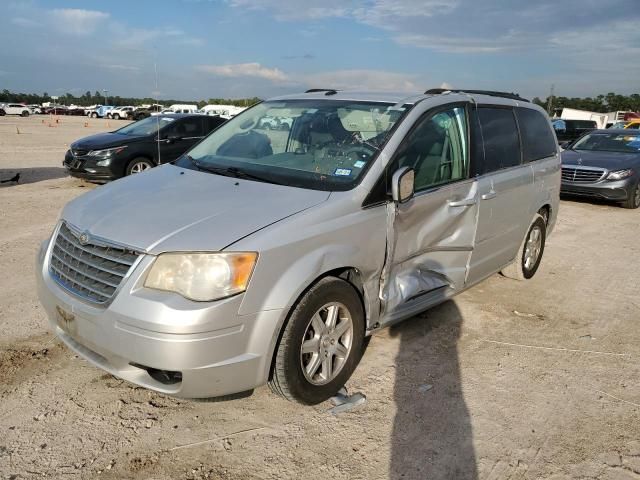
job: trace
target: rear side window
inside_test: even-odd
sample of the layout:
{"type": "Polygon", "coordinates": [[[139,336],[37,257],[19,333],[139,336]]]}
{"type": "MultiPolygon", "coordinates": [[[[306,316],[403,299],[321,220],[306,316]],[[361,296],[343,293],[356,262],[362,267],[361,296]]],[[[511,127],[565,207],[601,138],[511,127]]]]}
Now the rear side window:
{"type": "Polygon", "coordinates": [[[523,157],[525,162],[529,162],[548,157],[556,154],[556,139],[550,128],[548,123],[544,116],[539,111],[527,108],[518,107],[516,110],[516,115],[520,129],[522,144],[523,157]]]}
{"type": "Polygon", "coordinates": [[[508,108],[502,108],[480,107],[478,113],[484,144],[485,156],[483,165],[479,166],[480,174],[490,173],[501,169],[519,165],[521,162],[521,155],[519,137],[515,117],[512,109],[508,108]]]}

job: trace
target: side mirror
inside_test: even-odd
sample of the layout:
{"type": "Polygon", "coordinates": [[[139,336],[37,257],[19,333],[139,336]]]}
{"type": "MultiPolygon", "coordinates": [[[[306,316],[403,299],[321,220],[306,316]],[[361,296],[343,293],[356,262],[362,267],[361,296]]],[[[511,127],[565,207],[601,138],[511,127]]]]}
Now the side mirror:
{"type": "Polygon", "coordinates": [[[565,142],[560,143],[560,146],[563,150],[568,148],[571,144],[573,142],[569,141],[565,141],[565,142]]]}
{"type": "Polygon", "coordinates": [[[413,197],[414,193],[414,186],[415,172],[412,168],[406,167],[402,167],[395,171],[392,177],[392,198],[395,203],[405,203],[413,197]]]}

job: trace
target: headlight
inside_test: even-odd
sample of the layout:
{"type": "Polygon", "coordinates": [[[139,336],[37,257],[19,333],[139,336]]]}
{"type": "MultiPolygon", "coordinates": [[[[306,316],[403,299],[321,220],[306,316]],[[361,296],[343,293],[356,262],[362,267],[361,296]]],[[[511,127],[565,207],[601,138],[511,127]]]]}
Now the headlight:
{"type": "Polygon", "coordinates": [[[189,299],[196,301],[212,301],[227,297],[245,291],[252,273],[258,255],[254,252],[244,252],[240,253],[167,253],[159,255],[154,262],[143,285],[148,288],[175,292],[189,299]]]}
{"type": "Polygon", "coordinates": [[[634,171],[631,169],[627,169],[623,170],[615,171],[609,173],[607,177],[608,180],[619,180],[627,178],[633,175],[634,171]]]}
{"type": "Polygon", "coordinates": [[[105,158],[110,157],[119,153],[124,150],[127,146],[122,146],[118,147],[100,150],[93,150],[88,153],[88,156],[91,156],[101,158],[105,158]]]}

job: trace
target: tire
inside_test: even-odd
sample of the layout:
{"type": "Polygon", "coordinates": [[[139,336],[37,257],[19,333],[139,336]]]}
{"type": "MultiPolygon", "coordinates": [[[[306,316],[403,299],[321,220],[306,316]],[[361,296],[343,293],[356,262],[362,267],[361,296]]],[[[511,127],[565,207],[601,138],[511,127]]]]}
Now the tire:
{"type": "Polygon", "coordinates": [[[635,188],[626,201],[621,204],[623,208],[632,209],[636,209],[640,207],[640,181],[635,187],[635,188]]]}
{"type": "Polygon", "coordinates": [[[503,276],[517,280],[526,280],[532,278],[537,271],[541,262],[545,248],[546,238],[546,223],[543,216],[539,214],[536,214],[518,251],[516,259],[513,263],[501,270],[503,276]]]}
{"type": "Polygon", "coordinates": [[[23,111],[21,114],[22,117],[27,117],[29,116],[29,112],[27,111],[23,111]]]}
{"type": "Polygon", "coordinates": [[[357,366],[363,353],[365,326],[364,314],[361,300],[357,292],[347,281],[334,277],[325,277],[310,288],[293,308],[276,350],[272,375],[269,385],[273,392],[289,400],[308,405],[318,404],[333,396],[347,381],[357,366]],[[309,352],[302,353],[303,342],[307,345],[309,352]],[[335,318],[332,330],[330,317],[335,318]],[[333,369],[333,373],[328,373],[328,365],[333,369]]]}
{"type": "Polygon", "coordinates": [[[120,118],[119,114],[115,114],[111,117],[115,120],[119,120],[120,118]]]}
{"type": "Polygon", "coordinates": [[[97,118],[98,116],[96,112],[94,112],[90,114],[90,117],[93,118],[97,118]]]}
{"type": "Polygon", "coordinates": [[[126,167],[125,175],[128,176],[133,174],[140,173],[151,168],[155,166],[152,161],[146,158],[141,157],[131,160],[126,167]]]}

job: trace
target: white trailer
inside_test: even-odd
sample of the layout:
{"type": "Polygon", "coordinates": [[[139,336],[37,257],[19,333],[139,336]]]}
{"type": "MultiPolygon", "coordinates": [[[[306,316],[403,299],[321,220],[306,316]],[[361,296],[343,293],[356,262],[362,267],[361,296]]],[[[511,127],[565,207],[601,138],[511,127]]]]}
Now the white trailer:
{"type": "Polygon", "coordinates": [[[586,111],[575,109],[567,108],[563,108],[559,119],[568,120],[592,120],[596,122],[597,128],[602,129],[606,128],[608,120],[607,114],[595,112],[586,111]]]}

